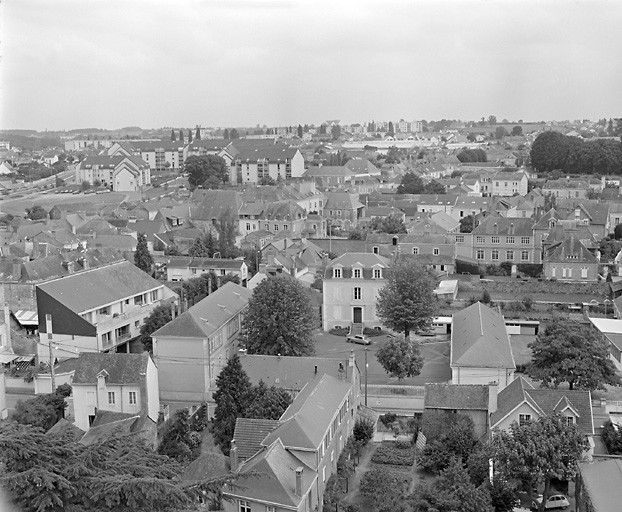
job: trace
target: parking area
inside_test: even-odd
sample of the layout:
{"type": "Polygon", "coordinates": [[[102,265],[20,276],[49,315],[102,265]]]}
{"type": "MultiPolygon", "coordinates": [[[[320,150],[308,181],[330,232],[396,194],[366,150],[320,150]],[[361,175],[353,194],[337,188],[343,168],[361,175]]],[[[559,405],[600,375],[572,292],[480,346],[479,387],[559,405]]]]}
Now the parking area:
{"type": "MultiPolygon", "coordinates": [[[[345,337],[333,335],[327,332],[319,332],[316,336],[316,356],[322,357],[347,358],[352,350],[354,350],[357,363],[362,375],[364,375],[365,365],[365,351],[367,347],[368,379],[368,384],[398,384],[398,379],[388,375],[377,360],[375,354],[379,347],[388,339],[387,334],[371,338],[372,344],[366,347],[362,345],[347,343],[345,337]]],[[[421,342],[421,353],[424,359],[424,366],[419,376],[404,379],[399,381],[399,385],[414,385],[421,386],[427,383],[446,382],[451,380],[451,370],[449,364],[449,343],[444,336],[430,337],[411,336],[411,338],[421,342]]]]}

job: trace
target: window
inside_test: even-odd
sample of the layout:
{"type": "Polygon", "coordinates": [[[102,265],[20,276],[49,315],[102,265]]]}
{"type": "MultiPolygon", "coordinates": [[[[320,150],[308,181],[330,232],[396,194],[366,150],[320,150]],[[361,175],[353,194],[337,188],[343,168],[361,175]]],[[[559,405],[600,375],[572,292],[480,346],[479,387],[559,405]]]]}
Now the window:
{"type": "Polygon", "coordinates": [[[521,254],[521,261],[529,261],[529,251],[522,251],[521,254]]]}
{"type": "Polygon", "coordinates": [[[456,243],[464,243],[464,235],[457,235],[456,238],[456,243]]]}
{"type": "Polygon", "coordinates": [[[274,231],[278,231],[279,229],[279,228],[278,224],[274,224],[274,231]]]}
{"type": "Polygon", "coordinates": [[[485,242],[485,237],[483,236],[476,236],[476,243],[479,244],[484,244],[485,242]]]}
{"type": "Polygon", "coordinates": [[[567,416],[566,419],[567,424],[569,425],[573,425],[574,423],[575,418],[571,416],[567,416]]]}
{"type": "Polygon", "coordinates": [[[491,259],[494,260],[498,260],[499,258],[499,251],[495,249],[496,250],[492,250],[491,259]]]}
{"type": "Polygon", "coordinates": [[[130,391],[129,394],[129,404],[132,405],[136,405],[137,401],[136,391],[130,391]]]}
{"type": "Polygon", "coordinates": [[[267,504],[266,508],[266,512],[276,512],[276,507],[274,506],[268,506],[267,504]]]}
{"type": "Polygon", "coordinates": [[[527,245],[530,244],[530,237],[521,237],[521,244],[527,245]]]}
{"type": "Polygon", "coordinates": [[[379,248],[378,246],[374,246],[373,249],[373,254],[379,254],[379,248]]]}
{"type": "Polygon", "coordinates": [[[355,287],[353,290],[353,295],[355,300],[360,300],[362,295],[361,292],[361,288],[359,287],[355,287]]]}
{"type": "MultiPolygon", "coordinates": [[[[325,482],[326,482],[326,467],[323,467],[322,470],[322,481],[325,482]]],[[[248,511],[250,512],[250,510],[248,511]]]]}
{"type": "Polygon", "coordinates": [[[514,258],[514,251],[510,250],[509,249],[506,253],[506,258],[508,261],[512,261],[514,258]]]}
{"type": "Polygon", "coordinates": [[[238,503],[238,508],[239,512],[251,512],[251,507],[250,502],[243,500],[239,500],[238,503]]]}
{"type": "Polygon", "coordinates": [[[341,278],[341,268],[334,268],[333,271],[333,278],[341,278]]]}
{"type": "Polygon", "coordinates": [[[588,277],[588,268],[586,267],[582,267],[581,272],[581,278],[583,279],[587,279],[588,277]]]}
{"type": "Polygon", "coordinates": [[[570,268],[565,267],[563,268],[562,269],[562,278],[571,278],[572,276],[572,269],[570,268]]]}
{"type": "Polygon", "coordinates": [[[381,279],[382,277],[382,270],[378,268],[375,268],[373,272],[373,278],[376,279],[381,279]]]}
{"type": "Polygon", "coordinates": [[[108,404],[111,405],[115,405],[115,392],[108,392],[108,404]]]}
{"type": "Polygon", "coordinates": [[[551,270],[551,276],[552,278],[556,278],[556,268],[554,265],[551,270]]]}
{"type": "Polygon", "coordinates": [[[491,239],[491,243],[494,244],[499,244],[500,242],[500,237],[498,236],[492,236],[491,239]]]}
{"type": "Polygon", "coordinates": [[[439,255],[440,251],[439,252],[439,248],[434,248],[433,251],[433,255],[439,255]]]}
{"type": "Polygon", "coordinates": [[[246,223],[246,230],[249,231],[251,230],[251,225],[250,223],[246,223]]]}
{"type": "Polygon", "coordinates": [[[484,251],[482,250],[477,250],[476,257],[479,260],[483,260],[484,258],[484,251]]]}
{"type": "Polygon", "coordinates": [[[420,254],[419,253],[419,249],[417,247],[413,247],[412,251],[414,255],[420,254]]]}
{"type": "Polygon", "coordinates": [[[531,415],[529,414],[519,414],[519,425],[523,426],[531,421],[531,415]]]}
{"type": "Polygon", "coordinates": [[[360,268],[357,268],[353,269],[353,278],[361,278],[361,270],[360,268]]]}
{"type": "Polygon", "coordinates": [[[506,243],[509,244],[514,244],[515,242],[515,238],[513,236],[510,236],[506,237],[506,243]]]}

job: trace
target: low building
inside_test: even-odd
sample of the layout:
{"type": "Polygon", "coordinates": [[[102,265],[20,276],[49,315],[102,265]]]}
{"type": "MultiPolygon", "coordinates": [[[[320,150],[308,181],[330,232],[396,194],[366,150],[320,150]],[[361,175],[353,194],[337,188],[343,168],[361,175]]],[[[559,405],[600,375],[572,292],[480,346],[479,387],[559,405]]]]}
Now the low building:
{"type": "Polygon", "coordinates": [[[165,264],[167,279],[169,281],[180,281],[198,277],[213,271],[218,280],[229,274],[239,277],[240,283],[245,285],[248,275],[248,267],[243,259],[205,258],[196,258],[188,256],[169,256],[165,264]]]}
{"type": "Polygon", "coordinates": [[[485,384],[496,383],[500,392],[513,381],[516,367],[504,319],[501,314],[479,302],[472,305],[453,315],[450,349],[450,366],[452,370],[452,384],[485,384]]]}
{"type": "Polygon", "coordinates": [[[543,269],[546,278],[567,281],[589,281],[594,282],[599,279],[599,261],[584,245],[579,239],[574,236],[570,236],[562,242],[548,248],[544,254],[543,269]]]}
{"type": "Polygon", "coordinates": [[[186,406],[205,402],[213,405],[212,393],[216,378],[229,359],[238,351],[237,343],[243,318],[252,292],[232,282],[229,282],[193,306],[176,318],[152,334],[154,359],[158,367],[159,373],[160,396],[162,401],[186,406]]]}
{"type": "Polygon", "coordinates": [[[512,196],[516,195],[525,196],[528,192],[528,178],[526,173],[521,171],[515,172],[499,172],[494,175],[491,180],[492,184],[492,196],[512,196]]]}
{"type": "Polygon", "coordinates": [[[97,155],[95,156],[88,156],[76,167],[75,178],[77,183],[87,182],[91,187],[98,183],[113,190],[122,192],[141,191],[142,187],[151,183],[151,175],[148,163],[137,156],[131,155],[97,155]]]}

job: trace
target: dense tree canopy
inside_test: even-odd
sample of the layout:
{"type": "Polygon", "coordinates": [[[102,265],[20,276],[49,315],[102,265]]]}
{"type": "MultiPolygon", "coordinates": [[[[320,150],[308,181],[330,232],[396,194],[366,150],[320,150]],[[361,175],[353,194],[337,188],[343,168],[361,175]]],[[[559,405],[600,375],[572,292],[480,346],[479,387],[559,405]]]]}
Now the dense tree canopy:
{"type": "Polygon", "coordinates": [[[26,213],[28,218],[32,220],[39,220],[46,219],[48,215],[47,211],[43,207],[39,205],[35,205],[26,209],[26,213]]]}
{"type": "Polygon", "coordinates": [[[480,148],[476,149],[466,149],[457,154],[457,158],[463,163],[476,162],[487,162],[487,155],[485,151],[480,148]]]}
{"type": "Polygon", "coordinates": [[[386,326],[398,332],[403,332],[407,340],[412,330],[428,330],[432,320],[437,310],[437,301],[434,291],[438,282],[437,278],[430,270],[410,258],[396,262],[391,268],[387,283],[379,292],[377,303],[377,315],[386,326]]]}
{"type": "Polygon", "coordinates": [[[188,255],[194,257],[212,257],[215,251],[216,243],[211,233],[206,234],[208,235],[200,235],[196,237],[194,241],[192,246],[188,249],[188,255]]]}
{"type": "Polygon", "coordinates": [[[223,158],[215,155],[207,155],[205,156],[191,156],[186,159],[184,168],[188,174],[188,181],[193,188],[200,185],[206,188],[219,188],[228,181],[229,177],[226,164],[223,158]]]}
{"type": "Polygon", "coordinates": [[[15,413],[13,419],[18,423],[41,428],[46,431],[52,427],[56,422],[64,416],[64,410],[68,407],[62,391],[59,393],[57,388],[54,393],[37,395],[33,398],[24,401],[20,400],[17,402],[15,413]]]}
{"type": "Polygon", "coordinates": [[[609,358],[609,353],[607,345],[599,336],[597,331],[590,326],[567,320],[568,321],[551,323],[546,328],[529,346],[532,350],[532,361],[527,370],[531,377],[540,381],[544,387],[556,387],[563,383],[568,383],[571,389],[575,388],[592,390],[599,389],[604,389],[604,385],[611,385],[618,386],[622,384],[613,363],[609,358]]]}
{"type": "Polygon", "coordinates": [[[386,340],[376,353],[376,357],[386,372],[400,380],[406,377],[412,377],[420,374],[424,362],[419,349],[419,343],[414,341],[407,340],[402,335],[386,340]]]}
{"type": "Polygon", "coordinates": [[[168,323],[172,320],[172,305],[167,303],[166,304],[162,304],[153,309],[149,316],[145,318],[144,322],[140,329],[141,339],[143,346],[148,352],[152,353],[153,351],[151,335],[156,331],[168,323]]]}
{"type": "Polygon", "coordinates": [[[268,419],[277,420],[281,417],[283,413],[292,402],[292,396],[285,390],[274,386],[268,387],[261,380],[258,385],[252,389],[252,398],[244,414],[246,418],[268,419]]]}
{"type": "Polygon", "coordinates": [[[369,228],[373,231],[386,233],[391,234],[406,234],[407,230],[403,220],[399,216],[391,215],[387,217],[374,217],[370,223],[369,228]]]}
{"type": "Polygon", "coordinates": [[[460,233],[471,233],[473,230],[475,226],[474,225],[474,218],[471,214],[467,216],[463,217],[460,220],[460,233]]]}
{"type": "Polygon", "coordinates": [[[403,175],[400,184],[397,189],[397,194],[418,194],[423,193],[424,185],[422,179],[417,175],[412,172],[408,172],[403,175]]]}
{"type": "Polygon", "coordinates": [[[71,435],[55,434],[46,434],[40,429],[14,423],[0,424],[0,476],[9,501],[20,509],[29,512],[91,511],[95,512],[156,511],[182,510],[192,506],[199,490],[218,492],[222,483],[230,478],[184,484],[179,478],[181,468],[168,457],[156,454],[137,434],[123,436],[115,433],[91,445],[86,446],[72,442],[71,435]]]}
{"type": "Polygon", "coordinates": [[[315,327],[316,318],[310,303],[308,292],[298,281],[287,276],[276,276],[265,279],[254,289],[243,324],[241,335],[241,339],[250,354],[259,354],[291,356],[311,355],[314,351],[312,334],[315,327]]]}

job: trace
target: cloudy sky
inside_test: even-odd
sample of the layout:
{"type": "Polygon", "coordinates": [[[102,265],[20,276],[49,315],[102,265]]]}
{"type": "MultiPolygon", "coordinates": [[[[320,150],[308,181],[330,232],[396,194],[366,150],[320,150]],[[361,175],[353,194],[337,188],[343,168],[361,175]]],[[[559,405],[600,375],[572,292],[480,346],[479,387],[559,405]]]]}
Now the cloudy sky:
{"type": "Polygon", "coordinates": [[[514,121],[615,117],[622,115],[622,3],[618,0],[376,0],[3,0],[1,5],[0,128],[63,129],[86,127],[115,128],[126,126],[163,127],[285,125],[339,119],[347,123],[380,120],[457,118],[469,121],[493,114],[514,121]]]}

